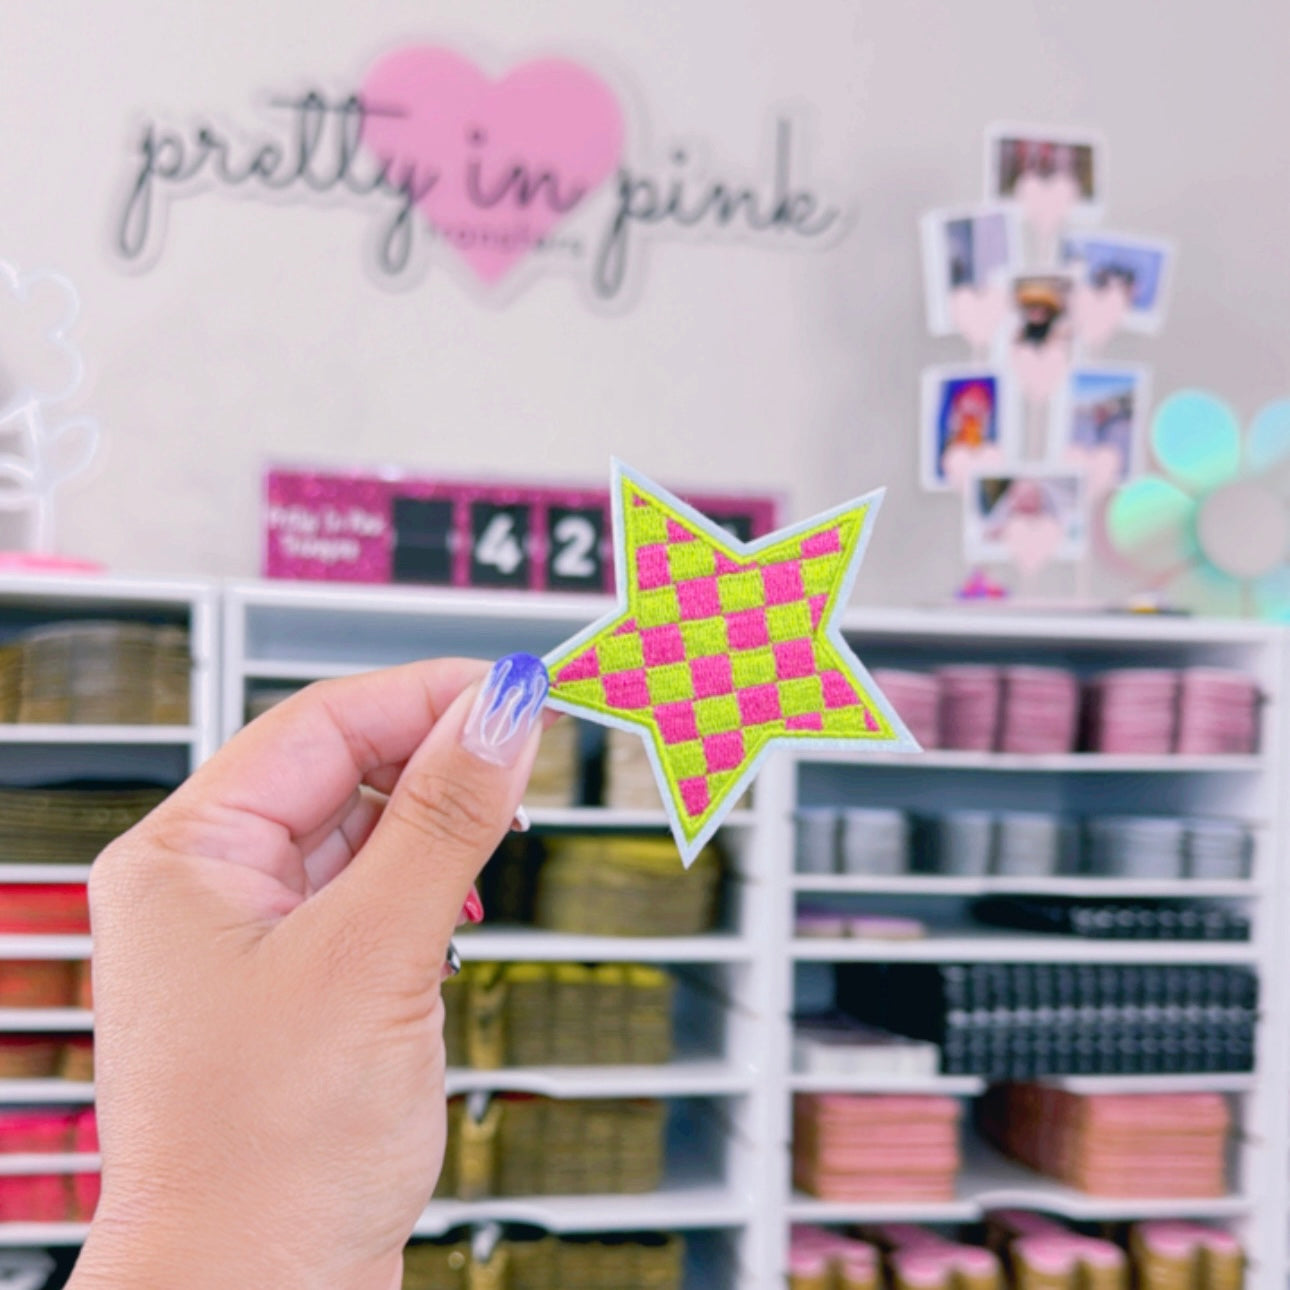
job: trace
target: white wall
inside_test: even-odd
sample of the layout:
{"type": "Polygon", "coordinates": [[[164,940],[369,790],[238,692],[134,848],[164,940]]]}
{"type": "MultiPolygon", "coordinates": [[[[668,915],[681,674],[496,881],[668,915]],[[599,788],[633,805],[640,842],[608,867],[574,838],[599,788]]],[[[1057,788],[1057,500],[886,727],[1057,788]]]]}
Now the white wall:
{"type": "Polygon", "coordinates": [[[1182,249],[1171,317],[1161,338],[1119,344],[1114,356],[1152,361],[1159,391],[1197,383],[1225,393],[1245,414],[1290,388],[1290,169],[1283,129],[1290,116],[1290,7],[1265,0],[1086,0],[1082,3],[964,0],[562,0],[390,0],[360,7],[343,0],[223,0],[220,4],[9,0],[0,16],[0,259],[66,271],[85,297],[78,338],[92,365],[82,404],[100,417],[112,439],[96,475],[66,499],[60,545],[130,570],[249,574],[258,569],[259,475],[265,458],[396,462],[435,473],[600,481],[611,451],[669,483],[787,488],[796,515],[885,482],[891,493],[858,592],[865,598],[907,603],[942,594],[959,575],[957,503],[917,492],[914,426],[918,368],[961,352],[924,336],[915,223],[922,208],[979,195],[983,126],[996,118],[1097,125],[1110,137],[1110,226],[1176,237],[1182,249]],[[620,318],[592,313],[568,281],[543,280],[501,309],[482,304],[442,269],[403,293],[377,287],[362,264],[362,216],[206,196],[173,207],[165,255],[150,273],[124,272],[107,243],[140,116],[182,124],[201,111],[248,126],[263,95],[312,83],[345,89],[383,49],[412,38],[456,44],[504,66],[535,52],[569,53],[602,64],[640,106],[655,146],[680,132],[707,139],[725,164],[755,168],[773,106],[806,100],[814,107],[813,173],[856,207],[855,231],[834,251],[816,255],[672,244],[656,246],[638,305],[620,318]]]}

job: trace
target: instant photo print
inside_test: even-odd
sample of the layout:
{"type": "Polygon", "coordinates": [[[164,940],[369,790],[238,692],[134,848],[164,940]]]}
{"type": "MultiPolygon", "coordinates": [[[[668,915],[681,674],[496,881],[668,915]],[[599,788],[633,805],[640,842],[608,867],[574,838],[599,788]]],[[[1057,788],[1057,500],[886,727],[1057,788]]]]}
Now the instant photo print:
{"type": "Polygon", "coordinates": [[[1119,465],[1114,481],[1118,486],[1140,471],[1149,410],[1150,374],[1146,367],[1130,364],[1090,364],[1078,366],[1070,373],[1055,422],[1059,431],[1052,456],[1056,462],[1069,462],[1073,459],[1096,459],[1097,455],[1113,448],[1118,457],[1119,465]]]}
{"type": "Polygon", "coordinates": [[[1100,230],[1066,234],[1061,241],[1061,259],[1063,267],[1072,273],[1078,283],[1093,293],[1122,293],[1124,301],[1121,325],[1125,330],[1152,335],[1159,331],[1164,321],[1175,253],[1172,243],[1159,239],[1149,239],[1100,230]]]}
{"type": "Polygon", "coordinates": [[[988,365],[964,364],[927,368],[922,375],[920,407],[920,455],[922,487],[930,491],[957,491],[959,486],[946,469],[946,456],[959,448],[972,452],[995,447],[1010,455],[1015,417],[1011,385],[1002,369],[988,365]]]}
{"type": "Polygon", "coordinates": [[[1053,342],[1069,343],[1072,338],[1071,311],[1073,279],[1067,274],[1042,273],[1021,275],[1012,280],[1012,302],[1016,320],[1010,340],[1017,345],[1043,347],[1053,342]]]}
{"type": "Polygon", "coordinates": [[[1056,227],[1068,217],[1086,220],[1101,216],[1106,188],[1106,147],[1097,132],[1036,125],[997,125],[987,130],[986,201],[1015,203],[1032,222],[1056,227]]]}
{"type": "Polygon", "coordinates": [[[985,292],[994,288],[1006,293],[1006,284],[1022,265],[1021,234],[1015,210],[1000,205],[933,210],[924,215],[920,223],[922,243],[926,302],[929,332],[938,336],[961,334],[974,343],[976,329],[964,319],[965,312],[980,312],[985,292]]]}
{"type": "Polygon", "coordinates": [[[1078,561],[1087,551],[1088,535],[1084,472],[1064,466],[1023,465],[974,474],[964,497],[964,551],[969,559],[982,562],[1006,562],[1022,564],[1039,552],[1048,560],[1078,561]]]}

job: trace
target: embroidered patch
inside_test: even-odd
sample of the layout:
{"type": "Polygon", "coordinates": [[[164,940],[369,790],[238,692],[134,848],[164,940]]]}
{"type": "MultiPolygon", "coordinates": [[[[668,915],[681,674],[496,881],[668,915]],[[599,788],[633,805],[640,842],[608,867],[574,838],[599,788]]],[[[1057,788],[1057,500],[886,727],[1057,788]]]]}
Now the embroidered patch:
{"type": "Polygon", "coordinates": [[[645,738],[681,854],[688,866],[754,776],[769,747],[778,740],[804,748],[868,747],[876,751],[916,751],[918,746],[846,643],[835,620],[845,605],[882,497],[881,490],[751,544],[744,544],[660,487],[615,462],[613,488],[618,608],[546,657],[551,679],[550,706],[597,722],[638,731],[645,738]]]}

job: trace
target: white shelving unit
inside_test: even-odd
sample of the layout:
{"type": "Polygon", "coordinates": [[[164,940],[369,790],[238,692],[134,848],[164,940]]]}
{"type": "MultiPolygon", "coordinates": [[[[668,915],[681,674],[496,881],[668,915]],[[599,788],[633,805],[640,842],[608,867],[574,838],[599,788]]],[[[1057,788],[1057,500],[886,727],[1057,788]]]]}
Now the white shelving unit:
{"type": "Polygon", "coordinates": [[[0,724],[0,770],[4,783],[21,783],[60,771],[67,774],[92,774],[105,779],[122,779],[147,773],[179,780],[218,747],[219,635],[219,593],[216,585],[206,581],[98,576],[34,576],[0,575],[0,643],[39,623],[78,618],[138,619],[182,625],[188,629],[192,664],[190,699],[190,725],[0,724]]]}
{"type": "MultiPolygon", "coordinates": [[[[0,576],[0,642],[40,623],[89,618],[133,619],[182,625],[188,629],[191,663],[189,725],[0,724],[0,785],[35,785],[61,779],[140,780],[176,785],[219,746],[219,591],[209,582],[88,576],[50,577],[0,576]]],[[[84,1107],[94,1103],[93,1084],[52,1078],[0,1080],[0,1107],[84,1107]]],[[[0,1032],[48,1035],[91,1033],[94,1019],[88,1010],[69,1008],[0,1008],[0,1032]]],[[[0,934],[0,959],[86,959],[92,949],[89,936],[29,936],[0,934]]],[[[74,884],[87,882],[90,866],[31,863],[22,855],[0,855],[0,884],[74,884]]],[[[0,1175],[97,1172],[101,1164],[97,1154],[0,1154],[0,1175]]],[[[0,1223],[0,1247],[79,1245],[87,1229],[82,1223],[0,1223]]]]}
{"type": "Polygon", "coordinates": [[[985,1092],[986,1082],[977,1076],[950,1076],[942,1075],[899,1078],[895,1077],[835,1076],[813,1073],[791,1072],[787,1079],[787,1088],[793,1093],[828,1092],[860,1094],[889,1094],[893,1093],[958,1097],[973,1097],[985,1092]]]}
{"type": "MultiPolygon", "coordinates": [[[[896,1218],[935,1222],[970,1221],[993,1206],[1021,1204],[1087,1221],[1173,1214],[1227,1221],[1240,1229],[1255,1255],[1255,1284],[1273,1285],[1283,1264],[1284,1216],[1285,1060],[1283,988],[1276,971],[1282,808],[1277,786],[1283,764],[1277,702],[1258,755],[1237,757],[1114,757],[1086,754],[1034,757],[935,751],[916,758],[839,755],[772,759],[760,777],[755,808],[734,815],[726,829],[744,879],[739,926],[699,938],[633,940],[551,936],[524,930],[482,931],[460,938],[465,957],[630,959],[704,966],[728,973],[735,1028],[728,1053],[654,1071],[603,1069],[452,1073],[452,1089],[507,1088],[576,1096],[645,1094],[728,1098],[732,1149],[723,1183],[706,1174],[625,1206],[619,1197],[435,1203],[425,1215],[423,1232],[496,1216],[541,1223],[555,1230],[586,1230],[624,1222],[733,1230],[738,1264],[732,1285],[778,1287],[790,1221],[842,1222],[896,1218]],[[1257,1071],[1249,1075],[1072,1078],[1061,1083],[1080,1092],[1219,1090],[1238,1102],[1241,1131],[1231,1196],[1205,1201],[1088,1197],[1041,1177],[983,1147],[972,1147],[954,1201],[934,1206],[833,1206],[793,1194],[788,1183],[791,1096],[795,1091],[930,1092],[973,1099],[985,1085],[971,1076],[913,1081],[836,1081],[791,1073],[789,1019],[797,970],[837,962],[899,960],[1247,963],[1261,970],[1263,1019],[1257,1071]],[[1189,884],[1077,879],[860,878],[793,874],[791,819],[796,805],[851,801],[934,809],[992,802],[1002,809],[1230,813],[1253,822],[1259,833],[1258,861],[1250,880],[1189,884]],[[1255,939],[1249,943],[1108,942],[960,927],[917,942],[794,939],[793,900],[804,895],[884,896],[938,904],[998,892],[1160,898],[1185,894],[1243,902],[1255,912],[1255,939]]],[[[490,658],[520,648],[541,654],[605,610],[603,600],[252,583],[229,588],[225,621],[224,730],[240,726],[249,687],[340,676],[429,654],[468,653],[490,658]]],[[[1131,619],[1037,619],[865,611],[847,621],[861,658],[871,665],[969,658],[1047,662],[1090,670],[1123,665],[1231,664],[1254,674],[1275,704],[1284,683],[1281,637],[1264,628],[1131,619]]],[[[662,828],[662,813],[584,809],[533,812],[537,826],[638,829],[662,828]]]]}
{"type": "MultiPolygon", "coordinates": [[[[514,1091],[557,1097],[661,1097],[703,1109],[705,1129],[697,1140],[673,1142],[664,1186],[648,1196],[534,1197],[432,1202],[417,1228],[422,1236],[493,1219],[536,1224],[563,1233],[655,1228],[686,1230],[696,1250],[687,1289],[779,1290],[791,1222],[905,1221],[972,1222],[993,1206],[1029,1207],[1087,1222],[1171,1215],[1221,1221],[1241,1233],[1251,1251],[1254,1290],[1283,1290],[1286,1265],[1288,1087],[1286,981],[1290,960],[1283,864],[1287,652],[1280,633],[1259,627],[1126,618],[1093,619],[863,611],[848,617],[847,631],[866,664],[916,666],[960,659],[1045,662],[1091,671],[1113,666],[1211,664],[1239,667],[1257,677],[1270,702],[1261,750],[1248,758],[1025,757],[948,752],[912,757],[772,757],[760,778],[753,807],[735,812],[722,832],[738,877],[731,924],[701,937],[626,939],[487,927],[460,936],[463,957],[484,960],[642,961],[670,965],[721,995],[719,1035],[683,1035],[674,1061],[662,1067],[559,1067],[449,1072],[449,1092],[514,1091]],[[1230,1195],[1208,1201],[1088,1197],[971,1143],[955,1197],[944,1204],[836,1205],[793,1193],[789,1179],[792,1096],[807,1091],[931,1093],[972,1100],[986,1088],[976,1076],[938,1076],[914,1080],[834,1079],[791,1072],[791,1020],[797,982],[836,963],[864,961],[1245,963],[1259,970],[1262,995],[1257,1069],[1250,1074],[1063,1078],[1052,1082],[1078,1093],[1216,1090],[1232,1100],[1239,1122],[1230,1195]],[[937,810],[991,804],[999,809],[1236,815],[1257,827],[1256,864],[1249,880],[1178,884],[1147,881],[798,875],[793,872],[793,813],[798,806],[844,802],[937,810]],[[802,898],[895,901],[937,912],[990,893],[1153,898],[1186,895],[1238,902],[1254,913],[1254,939],[1249,944],[1091,941],[948,925],[914,943],[794,937],[793,907],[802,898]]],[[[0,579],[0,625],[73,614],[165,614],[190,623],[194,657],[193,723],[189,728],[0,727],[0,783],[40,782],[51,774],[168,774],[177,781],[242,724],[253,687],[301,684],[438,654],[496,657],[518,649],[543,654],[606,610],[602,599],[254,582],[230,584],[220,596],[202,584],[110,580],[0,579]]],[[[580,808],[532,810],[536,828],[662,831],[663,812],[580,808]]],[[[93,1086],[48,1080],[0,1080],[0,1106],[88,1105],[93,1086]]],[[[57,1009],[0,1011],[0,1029],[88,1033],[93,1025],[88,1011],[57,1009]]],[[[0,937],[0,958],[84,957],[87,937],[0,937]]],[[[0,1244],[76,1245],[86,1230],[79,1224],[0,1224],[0,1244]]],[[[10,882],[84,881],[89,869],[30,864],[15,855],[0,876],[10,882]]],[[[93,1168],[93,1157],[65,1157],[67,1169],[93,1168]]],[[[33,1163],[15,1156],[0,1163],[0,1174],[33,1163]]]]}
{"type": "MultiPolygon", "coordinates": [[[[948,750],[928,750],[919,755],[920,772],[945,771],[991,774],[1010,772],[1034,776],[1062,774],[1120,775],[1124,774],[1176,776],[1184,774],[1249,775],[1265,770],[1266,760],[1263,756],[1140,756],[1081,753],[1038,755],[969,752],[948,750]]],[[[874,767],[908,767],[908,754],[871,753],[864,756],[865,764],[874,767]]],[[[821,753],[814,759],[816,764],[851,765],[857,757],[848,751],[821,753]]]]}
{"type": "MultiPolygon", "coordinates": [[[[656,1097],[701,1108],[702,1130],[670,1133],[663,1186],[647,1195],[494,1198],[480,1201],[436,1200],[426,1209],[416,1233],[431,1237],[459,1225],[503,1221],[533,1224],[561,1233],[658,1229],[685,1230],[697,1244],[686,1288],[760,1285],[772,1182],[763,1163],[780,1151],[767,1137],[775,1093],[767,1042],[775,1020],[763,1005],[776,971],[763,952],[774,917],[772,884],[762,880],[778,859],[763,850],[765,797],[759,794],[756,807],[735,812],[723,832],[742,879],[730,926],[699,936],[634,938],[566,935],[525,928],[463,929],[456,941],[464,960],[645,962],[670,966],[722,996],[720,1038],[700,1036],[689,1046],[681,1032],[674,1060],[663,1066],[451,1070],[448,1077],[449,1094],[479,1090],[584,1098],[656,1097]]],[[[244,723],[248,695],[256,686],[306,683],[430,656],[467,654],[490,659],[518,650],[544,654],[605,611],[608,602],[584,597],[538,598],[419,590],[248,583],[228,586],[225,599],[223,729],[227,737],[244,723]]],[[[664,811],[578,807],[531,809],[533,827],[598,831],[664,831],[664,811]]]]}
{"type": "Polygon", "coordinates": [[[0,1080],[0,1104],[5,1106],[48,1105],[88,1105],[94,1101],[94,1087],[93,1083],[54,1079],[31,1079],[27,1080],[0,1080]]]}
{"type": "Polygon", "coordinates": [[[100,747],[131,746],[190,746],[197,737],[197,728],[193,726],[60,724],[34,725],[6,724],[0,736],[0,741],[9,746],[36,745],[100,747]]]}
{"type": "Polygon", "coordinates": [[[10,1153],[0,1155],[0,1177],[51,1174],[82,1174],[99,1172],[102,1160],[98,1154],[84,1153],[10,1153]]]}
{"type": "Polygon", "coordinates": [[[1165,1199],[1144,1196],[1106,1199],[1085,1194],[1038,1175],[1002,1157],[981,1151],[965,1162],[954,1199],[943,1202],[857,1204],[820,1201],[794,1194],[787,1205],[787,1216],[793,1222],[829,1224],[895,1222],[949,1223],[978,1221],[990,1210],[1017,1208],[1038,1210],[1078,1222],[1122,1221],[1158,1218],[1231,1219],[1249,1220],[1257,1205],[1252,1194],[1237,1194],[1211,1200],[1165,1199]]]}
{"type": "MultiPolygon", "coordinates": [[[[1265,626],[1124,618],[1084,619],[916,612],[852,612],[846,633],[867,666],[929,666],[948,661],[1033,662],[1090,672],[1121,666],[1236,666],[1256,678],[1268,700],[1261,749],[1254,757],[1114,757],[1083,753],[1041,757],[938,751],[907,759],[845,755],[793,759],[785,794],[795,805],[891,805],[929,814],[948,809],[1040,810],[1071,814],[1210,814],[1235,816],[1256,825],[1255,869],[1249,881],[1177,883],[1076,878],[960,878],[910,874],[884,878],[793,873],[791,858],[779,868],[779,921],[783,1031],[773,1049],[786,1055],[776,1139],[790,1141],[792,1094],[797,1091],[920,1092],[972,1098],[984,1088],[980,1080],[949,1077],[915,1081],[850,1081],[792,1074],[788,1015],[803,973],[819,973],[835,962],[904,962],[1247,963],[1259,971],[1261,995],[1257,1069],[1249,1074],[1072,1077],[1050,1081],[1078,1093],[1221,1091],[1234,1102],[1236,1126],[1229,1196],[1204,1200],[1089,1197],[1033,1172],[970,1140],[954,1200],[942,1204],[838,1205],[793,1192],[787,1167],[780,1171],[778,1246],[769,1254],[769,1267],[785,1267],[789,1222],[972,1221],[994,1207],[1030,1207],[1080,1222],[1175,1216],[1222,1222],[1241,1233],[1251,1254],[1250,1286],[1282,1290],[1286,1269],[1287,1019],[1283,873],[1286,655],[1282,634],[1265,626]],[[942,911],[960,901],[1000,892],[1059,896],[1200,897],[1238,901],[1254,913],[1254,938],[1250,943],[1106,941],[944,925],[942,911]],[[929,936],[913,941],[794,938],[794,900],[811,896],[899,900],[902,911],[926,910],[932,921],[929,936]]],[[[788,820],[777,820],[774,853],[792,857],[792,832],[788,820]]]]}
{"type": "Polygon", "coordinates": [[[0,934],[0,959],[11,960],[44,959],[84,959],[90,956],[92,944],[90,935],[68,934],[0,934]]]}
{"type": "Polygon", "coordinates": [[[448,1096],[475,1091],[512,1091],[551,1097],[576,1098],[601,1097],[609,1098],[630,1097],[682,1098],[743,1096],[752,1093],[757,1075],[751,1068],[708,1056],[691,1056],[681,1052],[668,1065],[652,1066],[527,1067],[492,1070],[452,1070],[447,1079],[448,1096]]]}
{"type": "Polygon", "coordinates": [[[89,1230],[87,1223],[26,1223],[16,1222],[0,1225],[0,1246],[7,1248],[48,1247],[67,1247],[82,1245],[89,1230]]]}
{"type": "Polygon", "coordinates": [[[414,1230],[414,1236],[437,1236],[459,1225],[505,1222],[535,1225],[560,1234],[654,1230],[742,1229],[749,1225],[754,1215],[749,1204],[724,1185],[690,1185],[666,1178],[662,1190],[645,1195],[579,1196],[431,1202],[414,1230]]]}
{"type": "Polygon", "coordinates": [[[660,963],[734,963],[751,961],[756,955],[755,941],[742,932],[717,931],[701,936],[673,937],[602,937],[586,935],[555,935],[528,928],[497,930],[464,931],[455,939],[458,948],[465,961],[621,961],[660,963]]]}
{"type": "Polygon", "coordinates": [[[870,876],[797,874],[792,878],[792,890],[805,894],[907,895],[925,897],[948,896],[973,897],[993,894],[1139,898],[1191,896],[1196,897],[1255,897],[1265,889],[1251,880],[1189,880],[1183,889],[1177,881],[1123,878],[1061,877],[947,876],[916,875],[870,876]]]}
{"type": "Polygon", "coordinates": [[[793,940],[789,949],[794,962],[995,962],[1186,963],[1190,964],[1257,963],[1260,957],[1259,947],[1254,942],[1210,942],[1107,940],[984,929],[972,929],[952,934],[931,933],[918,940],[801,938],[793,940]]]}
{"type": "MultiPolygon", "coordinates": [[[[91,1032],[93,1025],[93,1015],[89,1010],[68,1007],[64,1008],[10,1008],[0,1009],[0,1032],[58,1033],[91,1032]]],[[[85,938],[86,950],[82,957],[88,954],[88,938],[85,938]]]]}

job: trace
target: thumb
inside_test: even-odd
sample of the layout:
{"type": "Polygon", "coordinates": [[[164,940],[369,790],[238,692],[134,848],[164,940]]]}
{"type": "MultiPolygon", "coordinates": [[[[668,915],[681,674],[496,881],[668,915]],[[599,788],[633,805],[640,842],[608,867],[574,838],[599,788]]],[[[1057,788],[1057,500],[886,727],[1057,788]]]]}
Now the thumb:
{"type": "Polygon", "coordinates": [[[550,686],[544,664],[532,654],[511,654],[494,664],[486,679],[459,694],[408,761],[373,832],[349,866],[314,899],[333,898],[332,914],[360,927],[371,929],[385,947],[396,946],[418,972],[434,975],[442,965],[471,884],[508,831],[529,777],[540,736],[542,708],[550,686]]]}

